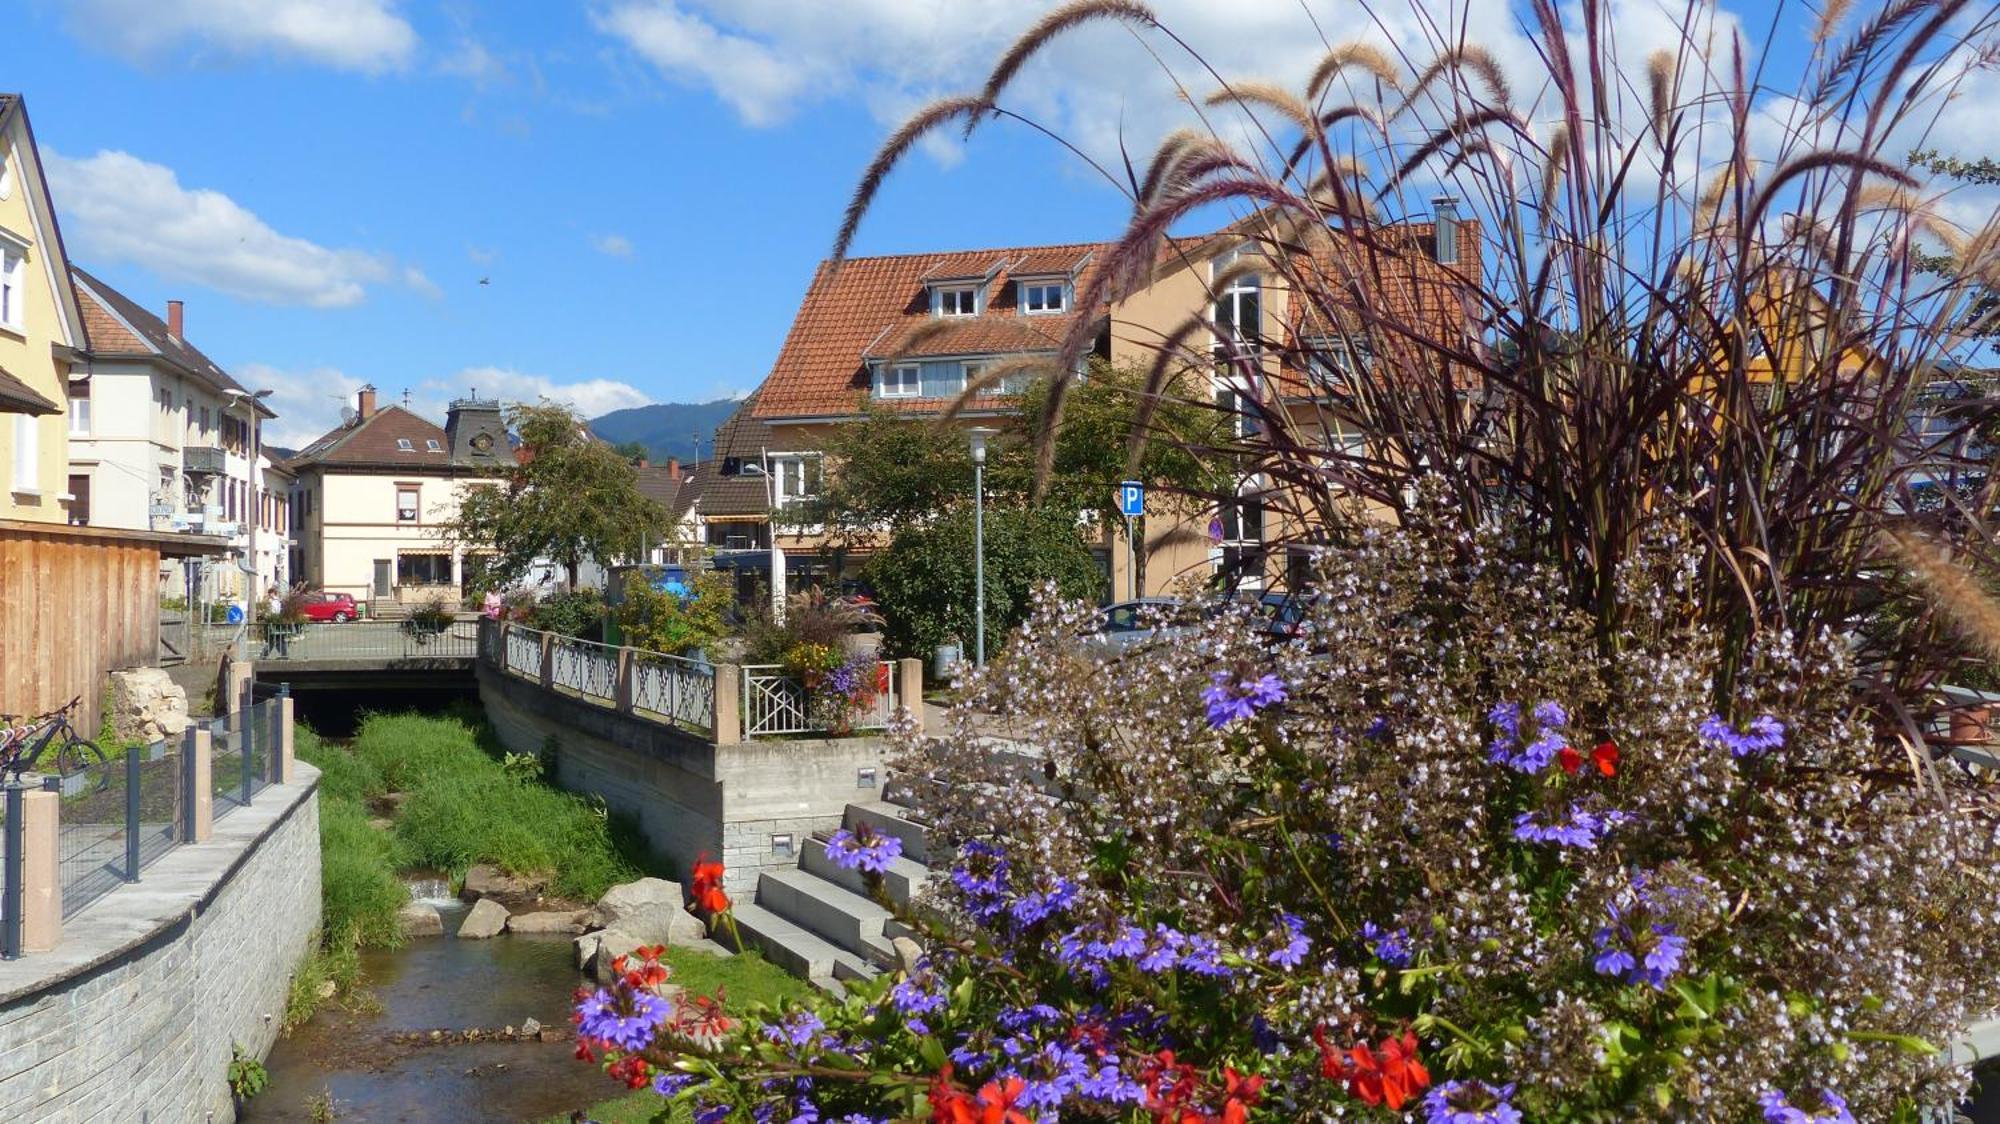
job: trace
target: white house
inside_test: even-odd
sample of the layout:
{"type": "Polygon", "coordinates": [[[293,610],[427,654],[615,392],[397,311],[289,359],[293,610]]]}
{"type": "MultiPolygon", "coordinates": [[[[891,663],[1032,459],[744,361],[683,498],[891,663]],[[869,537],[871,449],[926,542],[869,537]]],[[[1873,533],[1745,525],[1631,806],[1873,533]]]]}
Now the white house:
{"type": "Polygon", "coordinates": [[[170,300],[163,320],[79,267],[71,270],[90,342],[80,370],[71,370],[69,409],[69,484],[72,522],[88,526],[223,536],[232,548],[224,559],[163,565],[163,593],[211,601],[255,602],[267,588],[288,586],[285,509],[289,480],[261,452],[261,424],[275,415],[260,398],[186,340],[182,302],[170,300]]]}

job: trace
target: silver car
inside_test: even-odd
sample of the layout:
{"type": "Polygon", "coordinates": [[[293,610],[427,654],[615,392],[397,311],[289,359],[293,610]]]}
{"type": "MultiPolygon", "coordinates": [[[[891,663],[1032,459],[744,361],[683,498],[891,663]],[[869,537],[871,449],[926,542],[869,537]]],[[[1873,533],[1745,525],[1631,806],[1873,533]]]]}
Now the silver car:
{"type": "Polygon", "coordinates": [[[1108,657],[1119,655],[1136,646],[1158,640],[1169,640],[1186,634],[1191,630],[1185,622],[1189,606],[1183,600],[1167,597],[1149,597],[1111,604],[1100,610],[1096,627],[1084,637],[1085,646],[1108,657]]]}

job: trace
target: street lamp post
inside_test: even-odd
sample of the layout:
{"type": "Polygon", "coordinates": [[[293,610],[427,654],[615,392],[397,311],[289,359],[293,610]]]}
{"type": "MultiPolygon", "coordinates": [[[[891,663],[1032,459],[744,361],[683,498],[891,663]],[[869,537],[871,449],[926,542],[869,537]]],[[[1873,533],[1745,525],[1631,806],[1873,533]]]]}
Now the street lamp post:
{"type": "Polygon", "coordinates": [[[971,452],[975,473],[975,666],[983,667],[985,663],[984,633],[985,623],[983,545],[983,475],[988,437],[995,431],[984,427],[974,427],[969,432],[971,452]]]}

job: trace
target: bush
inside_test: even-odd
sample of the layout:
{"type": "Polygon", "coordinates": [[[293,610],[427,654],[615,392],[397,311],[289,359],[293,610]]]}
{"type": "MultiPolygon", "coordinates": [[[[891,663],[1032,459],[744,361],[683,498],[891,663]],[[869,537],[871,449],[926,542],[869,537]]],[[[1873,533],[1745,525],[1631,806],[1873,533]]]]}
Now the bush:
{"type": "Polygon", "coordinates": [[[607,611],[601,592],[594,589],[578,589],[554,592],[544,597],[531,609],[528,623],[535,628],[568,636],[595,640],[601,638],[603,624],[607,611]]]}
{"type": "Polygon", "coordinates": [[[687,596],[659,589],[644,581],[627,582],[619,609],[619,626],[627,645],[648,651],[681,656],[708,648],[727,633],[727,618],[733,603],[733,591],[729,579],[721,573],[710,571],[691,576],[687,596]]]}
{"type": "MultiPolygon", "coordinates": [[[[930,524],[904,527],[867,566],[868,581],[876,590],[885,624],[885,642],[893,655],[927,658],[939,644],[956,639],[970,648],[974,640],[975,569],[973,512],[961,508],[930,524]]],[[[1036,591],[1050,582],[1060,598],[1098,600],[1105,590],[1106,577],[1078,529],[1075,511],[1053,508],[1000,508],[985,512],[984,536],[987,648],[992,653],[1027,615],[1036,591]]]]}

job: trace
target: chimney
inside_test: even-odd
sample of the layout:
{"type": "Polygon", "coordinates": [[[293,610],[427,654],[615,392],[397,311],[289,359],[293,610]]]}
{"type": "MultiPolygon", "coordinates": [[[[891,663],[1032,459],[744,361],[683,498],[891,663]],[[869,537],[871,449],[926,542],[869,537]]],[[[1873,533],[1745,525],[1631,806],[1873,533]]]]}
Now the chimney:
{"type": "Polygon", "coordinates": [[[1459,233],[1458,199],[1454,196],[1441,195],[1433,199],[1435,232],[1435,260],[1441,264],[1455,264],[1459,257],[1458,239],[1459,233]]]}
{"type": "Polygon", "coordinates": [[[680,463],[677,458],[670,458],[667,465],[668,477],[670,481],[677,482],[682,481],[682,472],[680,463]]]}
{"type": "Polygon", "coordinates": [[[178,341],[184,338],[184,321],[183,302],[179,300],[168,300],[167,305],[167,327],[170,337],[178,341]]]}
{"type": "Polygon", "coordinates": [[[364,421],[376,414],[376,389],[371,385],[365,385],[358,391],[357,404],[357,410],[359,418],[364,421]]]}

